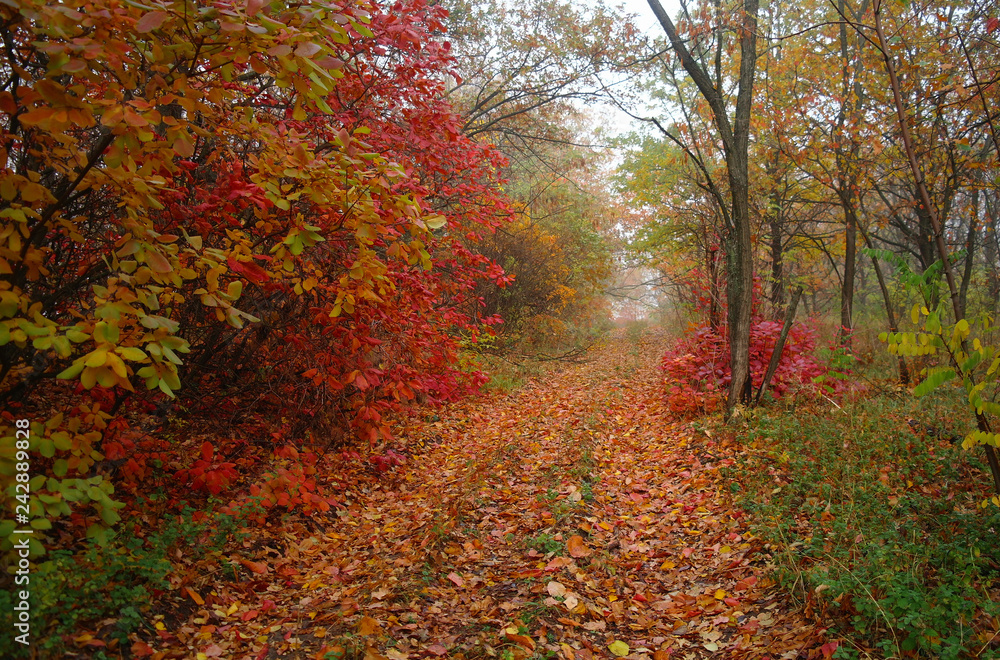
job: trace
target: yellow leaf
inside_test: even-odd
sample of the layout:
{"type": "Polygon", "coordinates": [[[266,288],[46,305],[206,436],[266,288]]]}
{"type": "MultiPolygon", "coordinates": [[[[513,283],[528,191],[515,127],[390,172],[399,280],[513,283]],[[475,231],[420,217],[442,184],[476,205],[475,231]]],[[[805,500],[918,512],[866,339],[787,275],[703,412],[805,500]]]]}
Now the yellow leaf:
{"type": "Polygon", "coordinates": [[[152,271],[159,273],[167,273],[172,271],[173,269],[170,263],[163,254],[155,250],[147,250],[145,257],[146,262],[152,271]]]}
{"type": "Polygon", "coordinates": [[[613,654],[618,657],[623,657],[628,655],[630,651],[629,646],[625,642],[619,641],[615,641],[608,646],[608,648],[613,654]]]}
{"type": "Polygon", "coordinates": [[[112,128],[122,122],[124,117],[124,106],[116,105],[108,107],[102,114],[100,122],[104,127],[112,128]]]}
{"type": "Polygon", "coordinates": [[[85,366],[90,367],[101,367],[106,363],[108,355],[108,350],[101,348],[103,349],[97,349],[89,354],[85,362],[85,366]]]}
{"type": "Polygon", "coordinates": [[[172,148],[177,155],[183,158],[189,158],[193,156],[195,152],[194,146],[186,135],[180,134],[175,139],[173,143],[172,148]]]}
{"type": "Polygon", "coordinates": [[[443,215],[438,214],[429,216],[424,221],[427,226],[431,229],[438,229],[442,227],[447,223],[447,219],[443,215]]]}
{"type": "Polygon", "coordinates": [[[127,378],[128,374],[125,366],[122,360],[116,355],[112,353],[107,353],[106,356],[108,366],[121,378],[127,378]]]}

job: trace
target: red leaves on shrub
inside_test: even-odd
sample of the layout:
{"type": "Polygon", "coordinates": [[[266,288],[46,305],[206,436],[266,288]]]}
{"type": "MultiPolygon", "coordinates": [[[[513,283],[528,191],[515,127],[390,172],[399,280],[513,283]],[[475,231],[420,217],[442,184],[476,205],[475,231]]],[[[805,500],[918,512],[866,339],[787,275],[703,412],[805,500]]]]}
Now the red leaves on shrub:
{"type": "MultiPolygon", "coordinates": [[[[730,370],[728,338],[707,325],[689,332],[670,350],[663,356],[661,368],[664,372],[668,403],[675,413],[689,415],[703,414],[713,410],[724,400],[731,376],[730,370]]],[[[815,330],[809,323],[796,323],[792,327],[783,349],[778,368],[769,386],[769,391],[778,398],[794,387],[814,388],[813,380],[827,372],[827,368],[818,363],[813,355],[815,344],[815,330]]],[[[759,388],[783,325],[774,321],[756,320],[751,327],[750,346],[750,366],[754,391],[759,388]]]]}

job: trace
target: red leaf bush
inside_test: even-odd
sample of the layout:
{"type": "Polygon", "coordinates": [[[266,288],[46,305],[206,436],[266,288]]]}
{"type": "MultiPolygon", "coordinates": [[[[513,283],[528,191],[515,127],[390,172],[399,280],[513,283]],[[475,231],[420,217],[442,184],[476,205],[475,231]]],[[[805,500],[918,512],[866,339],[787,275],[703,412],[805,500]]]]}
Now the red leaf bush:
{"type": "MultiPolygon", "coordinates": [[[[724,399],[731,379],[728,336],[708,326],[702,326],[690,331],[670,350],[663,356],[661,367],[664,373],[668,404],[674,413],[682,415],[696,415],[714,411],[724,399]]],[[[780,362],[767,391],[778,398],[795,388],[815,388],[814,380],[829,371],[814,358],[815,329],[810,323],[796,323],[792,327],[783,349],[780,362]]],[[[751,325],[750,342],[750,367],[754,393],[760,387],[783,324],[774,321],[758,320],[751,325]]]]}

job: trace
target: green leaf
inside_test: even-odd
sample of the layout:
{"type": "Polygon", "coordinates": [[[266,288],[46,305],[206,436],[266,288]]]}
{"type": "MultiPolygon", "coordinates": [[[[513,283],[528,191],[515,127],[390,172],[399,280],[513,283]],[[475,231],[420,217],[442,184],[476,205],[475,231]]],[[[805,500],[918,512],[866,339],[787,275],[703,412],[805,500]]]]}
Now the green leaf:
{"type": "Polygon", "coordinates": [[[103,521],[108,525],[113,525],[121,519],[118,513],[117,513],[111,508],[106,506],[101,508],[100,515],[103,521]]]}
{"type": "Polygon", "coordinates": [[[80,373],[86,365],[84,364],[84,360],[81,358],[68,367],[59,372],[56,376],[56,378],[61,378],[64,380],[68,380],[71,378],[75,378],[80,375],[80,373]]]}
{"type": "Polygon", "coordinates": [[[42,530],[46,530],[51,529],[52,525],[48,519],[44,518],[36,518],[31,521],[30,525],[33,529],[42,530]]]}
{"type": "Polygon", "coordinates": [[[926,379],[914,388],[913,395],[920,397],[930,393],[946,382],[956,377],[956,372],[950,368],[944,368],[931,371],[926,379]]]}
{"type": "Polygon", "coordinates": [[[38,441],[38,450],[41,455],[46,458],[51,458],[54,456],[56,449],[54,442],[51,438],[40,438],[38,441]]]}
{"type": "Polygon", "coordinates": [[[122,347],[117,350],[118,354],[127,360],[139,362],[140,361],[144,361],[148,359],[148,355],[140,349],[135,347],[122,347]]]}

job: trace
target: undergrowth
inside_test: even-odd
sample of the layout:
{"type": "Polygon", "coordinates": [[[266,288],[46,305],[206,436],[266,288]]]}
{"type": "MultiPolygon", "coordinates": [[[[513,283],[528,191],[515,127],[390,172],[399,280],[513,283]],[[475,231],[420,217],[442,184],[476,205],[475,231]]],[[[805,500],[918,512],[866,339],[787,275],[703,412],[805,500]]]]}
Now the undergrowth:
{"type": "MultiPolygon", "coordinates": [[[[0,635],[0,658],[28,658],[30,648],[44,657],[59,657],[71,647],[88,648],[93,652],[112,651],[111,646],[126,648],[129,634],[145,627],[152,629],[149,619],[151,609],[170,588],[169,576],[173,570],[171,559],[181,555],[185,561],[197,561],[220,551],[231,541],[240,537],[247,521],[247,517],[187,510],[165,522],[158,531],[142,539],[127,532],[103,544],[90,539],[81,549],[55,549],[30,573],[31,644],[28,648],[15,642],[12,635],[0,635]],[[80,636],[80,631],[99,620],[103,627],[100,641],[90,635],[80,636]]],[[[6,631],[12,631],[16,588],[0,590],[0,625],[6,631]]],[[[249,507],[243,513],[252,513],[249,507]]]]}
{"type": "Polygon", "coordinates": [[[915,401],[905,392],[891,386],[840,407],[824,403],[758,409],[751,424],[742,464],[733,468],[731,484],[743,508],[753,515],[755,532],[772,553],[776,577],[824,625],[843,638],[835,658],[906,657],[937,658],[1000,657],[1000,542],[1000,512],[996,507],[980,508],[989,482],[978,454],[961,450],[961,414],[944,396],[915,401]]]}

